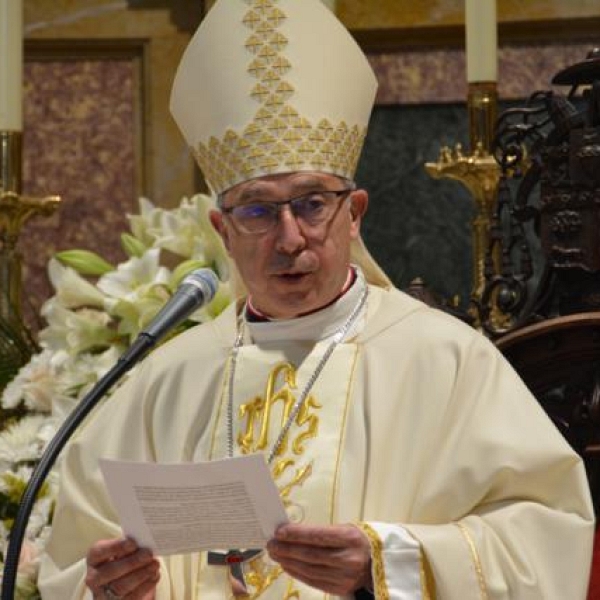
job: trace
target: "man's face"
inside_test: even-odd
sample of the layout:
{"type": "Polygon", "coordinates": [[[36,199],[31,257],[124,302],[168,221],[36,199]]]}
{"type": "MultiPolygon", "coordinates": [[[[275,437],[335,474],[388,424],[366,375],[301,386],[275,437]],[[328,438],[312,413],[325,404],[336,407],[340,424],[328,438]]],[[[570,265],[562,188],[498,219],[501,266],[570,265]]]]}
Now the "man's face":
{"type": "MultiPolygon", "coordinates": [[[[293,216],[289,205],[282,207],[277,221],[269,231],[257,234],[244,233],[236,225],[234,216],[218,211],[211,211],[211,223],[220,234],[229,253],[235,262],[252,298],[253,306],[272,318],[289,318],[310,312],[325,306],[339,294],[346,280],[350,256],[350,242],[359,235],[360,222],[368,203],[367,193],[363,190],[356,190],[332,200],[337,208],[328,222],[312,227],[293,216]]],[[[285,175],[275,175],[244,182],[228,190],[223,196],[224,209],[256,202],[276,203],[312,192],[346,190],[347,184],[336,176],[322,173],[299,172],[285,175]]]]}

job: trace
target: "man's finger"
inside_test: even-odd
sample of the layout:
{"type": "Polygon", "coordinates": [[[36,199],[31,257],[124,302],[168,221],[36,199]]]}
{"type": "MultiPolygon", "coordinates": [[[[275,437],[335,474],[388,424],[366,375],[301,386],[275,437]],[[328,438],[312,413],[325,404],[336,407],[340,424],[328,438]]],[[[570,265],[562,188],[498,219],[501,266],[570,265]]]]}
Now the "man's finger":
{"type": "Polygon", "coordinates": [[[111,560],[117,560],[126,556],[134,552],[137,548],[135,541],[129,538],[123,538],[112,540],[102,540],[97,542],[89,549],[86,560],[87,564],[92,567],[95,567],[111,560]]]}
{"type": "Polygon", "coordinates": [[[267,549],[272,559],[278,562],[287,561],[285,562],[294,561],[304,564],[322,565],[325,564],[335,564],[338,559],[338,551],[334,549],[310,546],[301,543],[291,542],[285,542],[277,540],[272,540],[267,544],[267,549]]]}
{"type": "Polygon", "coordinates": [[[318,565],[286,558],[280,563],[285,572],[302,582],[326,592],[338,595],[343,595],[350,593],[363,586],[362,582],[368,580],[364,567],[353,569],[346,567],[333,568],[329,565],[322,564],[318,565]]]}
{"type": "Polygon", "coordinates": [[[144,563],[135,568],[138,565],[130,565],[128,570],[116,577],[111,576],[108,580],[102,582],[100,587],[109,585],[111,590],[119,596],[128,597],[129,594],[134,594],[141,597],[144,593],[148,591],[158,582],[159,574],[159,562],[155,559],[148,563],[144,563]]]}
{"type": "Polygon", "coordinates": [[[103,563],[100,567],[95,570],[94,578],[99,585],[113,584],[111,583],[120,578],[128,576],[141,568],[158,569],[158,562],[149,550],[143,549],[135,552],[120,559],[103,563]]]}
{"type": "Polygon", "coordinates": [[[275,539],[282,542],[305,544],[311,546],[318,546],[328,548],[342,548],[355,545],[362,546],[365,542],[365,536],[359,529],[351,525],[333,526],[315,526],[300,524],[287,524],[278,528],[275,534],[275,539]]]}

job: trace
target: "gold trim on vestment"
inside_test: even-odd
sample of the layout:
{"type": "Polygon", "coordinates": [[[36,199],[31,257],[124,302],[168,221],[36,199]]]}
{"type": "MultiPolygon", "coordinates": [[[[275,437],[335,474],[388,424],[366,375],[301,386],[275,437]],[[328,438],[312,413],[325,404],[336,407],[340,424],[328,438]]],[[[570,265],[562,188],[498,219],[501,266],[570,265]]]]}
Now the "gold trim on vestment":
{"type": "Polygon", "coordinates": [[[489,600],[489,596],[488,594],[482,567],[475,544],[466,526],[462,523],[455,523],[455,524],[461,532],[469,547],[471,557],[476,573],[482,600],[489,600]]]}
{"type": "Polygon", "coordinates": [[[377,600],[390,600],[386,577],[383,556],[383,543],[375,530],[368,524],[364,522],[359,522],[355,525],[360,528],[367,537],[369,541],[371,549],[372,567],[373,589],[377,600]]]}
{"type": "Polygon", "coordinates": [[[421,586],[422,600],[436,600],[437,595],[435,579],[428,560],[422,548],[420,550],[420,557],[419,561],[420,565],[420,574],[421,586]]]}

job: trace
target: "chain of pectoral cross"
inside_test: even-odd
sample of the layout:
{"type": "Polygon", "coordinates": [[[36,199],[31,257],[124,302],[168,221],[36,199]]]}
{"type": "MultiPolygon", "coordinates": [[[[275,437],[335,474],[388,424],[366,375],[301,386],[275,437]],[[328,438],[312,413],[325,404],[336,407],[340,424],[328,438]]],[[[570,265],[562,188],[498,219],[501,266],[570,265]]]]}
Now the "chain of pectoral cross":
{"type": "MultiPolygon", "coordinates": [[[[294,404],[267,458],[267,464],[270,464],[279,451],[288,432],[314,384],[334,350],[345,337],[365,305],[368,294],[368,285],[364,289],[357,303],[348,318],[336,332],[300,395],[294,404]]],[[[225,566],[229,568],[229,577],[234,596],[245,596],[248,590],[244,574],[244,564],[263,552],[259,549],[251,549],[245,550],[231,549],[226,552],[208,551],[207,556],[207,564],[214,566],[225,566]]],[[[233,457],[234,446],[233,421],[234,390],[233,385],[239,351],[242,345],[243,335],[243,321],[242,319],[232,350],[228,382],[227,429],[227,454],[229,458],[233,457]]]]}

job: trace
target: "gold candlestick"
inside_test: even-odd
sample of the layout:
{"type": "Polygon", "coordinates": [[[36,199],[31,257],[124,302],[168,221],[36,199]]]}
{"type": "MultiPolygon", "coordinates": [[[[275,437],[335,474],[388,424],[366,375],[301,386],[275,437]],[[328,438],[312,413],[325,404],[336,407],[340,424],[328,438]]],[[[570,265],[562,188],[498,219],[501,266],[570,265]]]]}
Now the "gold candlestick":
{"type": "MultiPolygon", "coordinates": [[[[470,150],[468,154],[463,153],[461,145],[457,144],[453,150],[443,146],[437,163],[427,163],[425,167],[429,175],[437,179],[447,178],[459,181],[468,189],[475,203],[476,213],[472,223],[472,263],[473,273],[471,295],[471,300],[476,303],[480,301],[485,287],[484,265],[489,243],[489,234],[492,215],[496,205],[496,197],[500,173],[500,169],[491,153],[497,110],[497,90],[495,82],[469,83],[467,103],[468,107],[470,150]]],[[[502,319],[501,315],[495,315],[494,319],[502,319]]],[[[477,314],[471,314],[477,319],[477,314]]]]}
{"type": "Polygon", "coordinates": [[[34,215],[52,215],[61,199],[55,196],[40,198],[22,196],[22,135],[20,131],[0,131],[0,392],[20,367],[28,361],[36,346],[29,330],[22,320],[22,274],[21,269],[22,257],[16,246],[20,232],[25,222],[34,215]]]}

